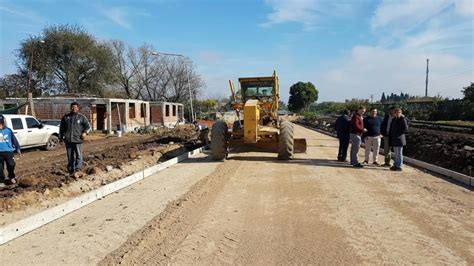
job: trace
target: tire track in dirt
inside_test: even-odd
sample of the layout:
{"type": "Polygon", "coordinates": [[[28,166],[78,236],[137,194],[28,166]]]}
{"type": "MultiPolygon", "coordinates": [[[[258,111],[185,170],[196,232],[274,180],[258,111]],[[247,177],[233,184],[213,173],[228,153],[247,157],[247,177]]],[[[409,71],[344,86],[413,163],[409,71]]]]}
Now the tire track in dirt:
{"type": "MultiPolygon", "coordinates": [[[[212,204],[195,228],[190,232],[184,241],[180,244],[178,249],[170,255],[171,259],[167,263],[179,265],[183,265],[195,263],[210,264],[232,264],[237,254],[237,249],[241,242],[240,237],[240,233],[244,229],[243,216],[238,210],[242,210],[241,201],[231,200],[225,200],[226,204],[215,204],[216,201],[212,204]]],[[[221,191],[218,197],[226,199],[232,199],[231,195],[223,193],[229,189],[239,189],[236,185],[235,180],[240,178],[236,174],[244,172],[244,168],[239,162],[239,167],[233,172],[228,172],[229,177],[229,181],[221,191]]],[[[240,189],[241,197],[248,197],[248,191],[245,189],[240,189]]]]}
{"type": "Polygon", "coordinates": [[[105,257],[99,264],[101,265],[126,264],[163,264],[185,239],[189,233],[201,219],[219,192],[228,181],[230,177],[227,173],[234,172],[239,166],[240,162],[229,162],[231,163],[222,164],[211,174],[194,185],[185,196],[178,200],[171,202],[165,210],[151,221],[142,229],[131,235],[128,241],[124,243],[121,247],[105,257]]]}
{"type": "Polygon", "coordinates": [[[187,265],[192,264],[206,265],[225,264],[252,265],[263,265],[283,263],[304,263],[332,262],[347,263],[357,261],[357,256],[344,241],[344,233],[333,226],[321,221],[320,210],[326,208],[317,195],[319,188],[318,181],[311,178],[313,173],[297,162],[283,162],[278,160],[271,154],[246,153],[242,154],[232,154],[229,161],[242,161],[242,164],[232,176],[201,220],[180,245],[176,251],[170,255],[171,259],[163,262],[167,264],[187,265]]]}

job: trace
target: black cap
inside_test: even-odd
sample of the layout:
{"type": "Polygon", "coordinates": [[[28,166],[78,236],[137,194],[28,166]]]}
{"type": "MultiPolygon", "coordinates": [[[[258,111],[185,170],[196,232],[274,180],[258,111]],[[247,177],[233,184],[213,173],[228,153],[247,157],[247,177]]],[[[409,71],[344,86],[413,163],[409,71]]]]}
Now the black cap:
{"type": "Polygon", "coordinates": [[[3,115],[0,115],[0,124],[5,124],[5,120],[3,115]]]}

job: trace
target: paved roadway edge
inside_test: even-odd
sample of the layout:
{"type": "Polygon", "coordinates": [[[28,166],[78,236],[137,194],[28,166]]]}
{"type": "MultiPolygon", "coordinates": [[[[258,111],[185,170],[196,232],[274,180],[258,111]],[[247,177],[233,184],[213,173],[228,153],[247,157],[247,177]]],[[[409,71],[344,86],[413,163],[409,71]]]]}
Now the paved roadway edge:
{"type": "MultiPolygon", "coordinates": [[[[460,173],[441,167],[421,161],[405,156],[404,157],[404,162],[412,166],[417,166],[415,167],[426,169],[432,172],[439,174],[457,181],[474,188],[474,177],[471,177],[464,174],[460,173]]],[[[326,135],[332,137],[337,138],[332,134],[320,129],[312,128],[308,126],[297,123],[296,124],[303,127],[326,135]]],[[[383,155],[383,148],[381,148],[379,153],[383,155]]],[[[363,144],[361,146],[365,148],[363,144]]],[[[392,155],[393,157],[393,152],[392,155]]]]}
{"type": "Polygon", "coordinates": [[[198,154],[202,152],[202,148],[196,149],[156,165],[150,167],[131,175],[93,190],[54,207],[40,212],[31,216],[7,225],[0,228],[0,246],[10,241],[45,225],[85,206],[96,201],[97,200],[144,179],[169,167],[187,159],[194,155],[198,154]]]}

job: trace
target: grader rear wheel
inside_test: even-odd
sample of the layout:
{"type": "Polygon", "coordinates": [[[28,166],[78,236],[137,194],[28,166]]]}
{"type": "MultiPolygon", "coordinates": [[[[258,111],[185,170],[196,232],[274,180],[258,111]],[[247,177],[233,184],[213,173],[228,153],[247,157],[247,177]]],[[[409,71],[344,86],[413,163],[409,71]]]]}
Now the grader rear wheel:
{"type": "Polygon", "coordinates": [[[228,132],[227,124],[225,122],[221,121],[217,121],[212,127],[211,132],[211,155],[213,160],[221,161],[225,159],[226,158],[227,150],[227,142],[226,140],[228,132]]]}
{"type": "Polygon", "coordinates": [[[285,121],[287,122],[282,122],[280,128],[279,140],[278,159],[283,160],[288,160],[293,156],[294,148],[294,140],[293,125],[289,122],[285,121]]]}

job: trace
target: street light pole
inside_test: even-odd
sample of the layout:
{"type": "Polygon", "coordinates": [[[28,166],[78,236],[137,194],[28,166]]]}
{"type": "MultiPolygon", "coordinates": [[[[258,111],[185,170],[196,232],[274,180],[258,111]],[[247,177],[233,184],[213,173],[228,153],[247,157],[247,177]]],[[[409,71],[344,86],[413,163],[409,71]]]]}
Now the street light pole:
{"type": "MultiPolygon", "coordinates": [[[[34,47],[30,54],[30,60],[28,76],[27,96],[27,100],[29,104],[29,107],[31,111],[32,116],[35,116],[35,113],[33,99],[31,89],[31,83],[32,69],[34,54],[34,47]]],[[[44,40],[39,40],[39,43],[44,43],[44,40]]]]}
{"type": "Polygon", "coordinates": [[[187,74],[188,89],[189,93],[190,101],[191,115],[192,121],[190,122],[194,122],[195,121],[195,117],[193,109],[193,99],[191,90],[190,81],[190,73],[187,65],[185,65],[186,70],[187,74]]]}
{"type": "Polygon", "coordinates": [[[182,58],[184,63],[185,63],[185,69],[187,78],[188,88],[190,100],[191,121],[192,122],[196,121],[195,120],[195,117],[193,107],[193,99],[191,90],[190,77],[190,72],[186,63],[184,60],[185,58],[186,57],[180,54],[167,53],[157,52],[152,52],[152,55],[158,56],[160,55],[169,56],[173,56],[180,57],[182,58]]]}

